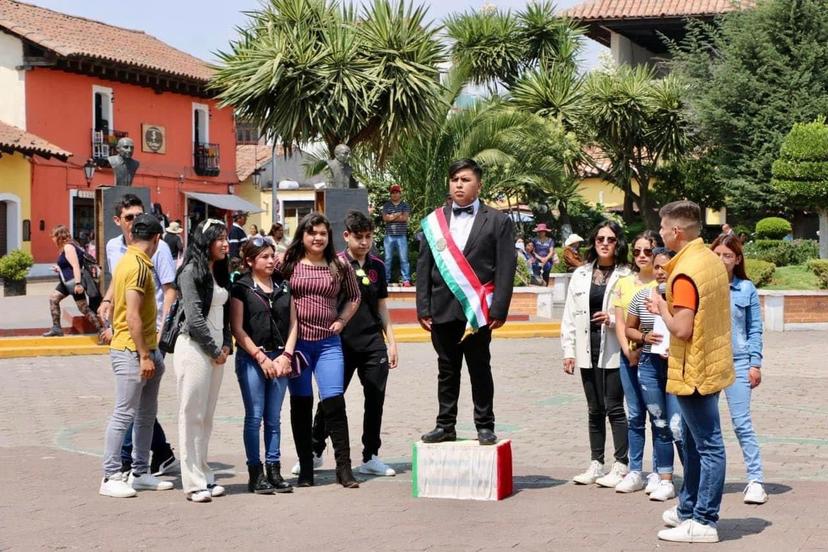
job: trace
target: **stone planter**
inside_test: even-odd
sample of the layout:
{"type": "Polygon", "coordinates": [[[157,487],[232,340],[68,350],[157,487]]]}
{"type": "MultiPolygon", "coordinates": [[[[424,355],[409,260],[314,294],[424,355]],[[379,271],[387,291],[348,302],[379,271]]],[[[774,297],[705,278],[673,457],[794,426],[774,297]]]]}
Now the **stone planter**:
{"type": "Polygon", "coordinates": [[[20,280],[4,280],[3,287],[3,297],[19,296],[26,295],[27,289],[27,281],[24,279],[20,280]]]}

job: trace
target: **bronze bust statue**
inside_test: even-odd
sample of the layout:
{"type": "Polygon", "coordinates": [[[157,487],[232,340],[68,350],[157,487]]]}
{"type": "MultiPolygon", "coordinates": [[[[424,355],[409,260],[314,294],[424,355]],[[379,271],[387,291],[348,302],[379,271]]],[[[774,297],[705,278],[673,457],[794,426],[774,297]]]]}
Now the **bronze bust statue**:
{"type": "Polygon", "coordinates": [[[334,159],[327,161],[328,166],[331,171],[333,179],[331,188],[357,188],[358,184],[352,174],[352,169],[349,163],[351,152],[350,148],[344,144],[338,144],[334,150],[334,159]]]}
{"type": "Polygon", "coordinates": [[[132,139],[127,137],[123,137],[118,140],[116,147],[117,155],[108,157],[108,161],[113,170],[116,186],[132,186],[133,178],[140,164],[137,160],[133,159],[134,143],[132,139]]]}

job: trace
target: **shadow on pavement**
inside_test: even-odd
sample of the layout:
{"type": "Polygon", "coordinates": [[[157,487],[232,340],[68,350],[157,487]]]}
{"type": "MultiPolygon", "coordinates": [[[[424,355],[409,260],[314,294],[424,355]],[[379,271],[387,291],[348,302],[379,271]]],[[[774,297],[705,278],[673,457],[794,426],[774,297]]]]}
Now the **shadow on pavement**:
{"type": "Polygon", "coordinates": [[[514,495],[522,491],[522,490],[541,489],[556,487],[567,483],[567,481],[557,479],[544,475],[522,475],[513,477],[514,495]]]}
{"type": "Polygon", "coordinates": [[[770,521],[760,518],[750,517],[752,518],[734,518],[720,519],[718,526],[720,538],[721,541],[728,541],[737,540],[747,536],[760,534],[768,527],[772,525],[770,521]]]}
{"type": "MultiPolygon", "coordinates": [[[[791,491],[793,487],[783,484],[765,483],[764,488],[768,495],[779,495],[787,493],[791,491]]],[[[724,489],[724,494],[743,494],[746,484],[747,483],[726,483],[724,489]]]]}

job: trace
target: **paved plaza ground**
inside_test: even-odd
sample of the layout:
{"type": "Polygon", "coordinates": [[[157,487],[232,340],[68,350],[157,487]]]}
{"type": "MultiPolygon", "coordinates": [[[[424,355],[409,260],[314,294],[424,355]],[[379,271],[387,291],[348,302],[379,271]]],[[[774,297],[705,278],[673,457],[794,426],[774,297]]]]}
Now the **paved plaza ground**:
{"type": "MultiPolygon", "coordinates": [[[[333,484],[333,458],[328,454],[316,487],[288,495],[256,496],[247,493],[241,430],[243,410],[233,369],[225,373],[211,447],[211,460],[223,473],[220,480],[229,495],[204,505],[186,502],[178,478],[174,492],[141,492],[136,499],[114,499],[98,496],[103,431],[112,406],[113,380],[106,356],[1,360],[0,370],[0,550],[299,550],[315,552],[377,550],[574,550],[640,551],[684,548],[655,539],[665,505],[648,501],[643,493],[620,495],[611,490],[571,485],[570,478],[589,461],[585,404],[578,379],[562,373],[558,339],[498,340],[493,345],[498,435],[513,440],[515,495],[498,503],[411,498],[410,448],[420,433],[432,427],[436,408],[436,366],[430,344],[406,344],[401,349],[401,365],[389,378],[382,456],[399,471],[395,478],[373,478],[354,491],[333,484]]],[[[760,437],[770,500],[763,506],[747,506],[740,501],[745,471],[723,400],[721,404],[729,463],[718,545],[694,545],[693,549],[790,551],[828,549],[828,347],[825,333],[768,334],[763,384],[754,395],[754,421],[760,437]]],[[[177,441],[175,386],[171,368],[162,385],[159,416],[175,446],[177,441]]],[[[360,388],[357,384],[347,393],[355,464],[359,460],[360,388]]],[[[470,388],[464,376],[459,433],[472,436],[470,388]]],[[[295,459],[286,401],[283,413],[283,462],[287,470],[295,459]]]]}

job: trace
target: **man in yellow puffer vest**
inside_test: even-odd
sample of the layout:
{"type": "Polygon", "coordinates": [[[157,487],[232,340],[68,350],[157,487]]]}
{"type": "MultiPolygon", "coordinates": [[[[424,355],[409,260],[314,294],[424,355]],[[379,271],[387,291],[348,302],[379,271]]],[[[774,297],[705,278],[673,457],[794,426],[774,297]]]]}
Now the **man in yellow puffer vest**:
{"type": "Polygon", "coordinates": [[[715,254],[700,239],[701,213],[699,206],[691,201],[678,201],[666,205],[660,210],[661,224],[660,233],[666,246],[678,253],[666,267],[669,275],[666,287],[666,302],[658,293],[654,293],[650,306],[651,311],[662,316],[671,334],[668,370],[667,392],[677,395],[682,414],[682,429],[684,452],[684,483],[679,495],[678,506],[665,512],[661,518],[672,528],[659,531],[658,537],[663,540],[678,542],[718,542],[717,524],[724,485],[726,461],[718,408],[719,392],[734,382],[731,342],[730,292],[728,274],[715,254]]]}

